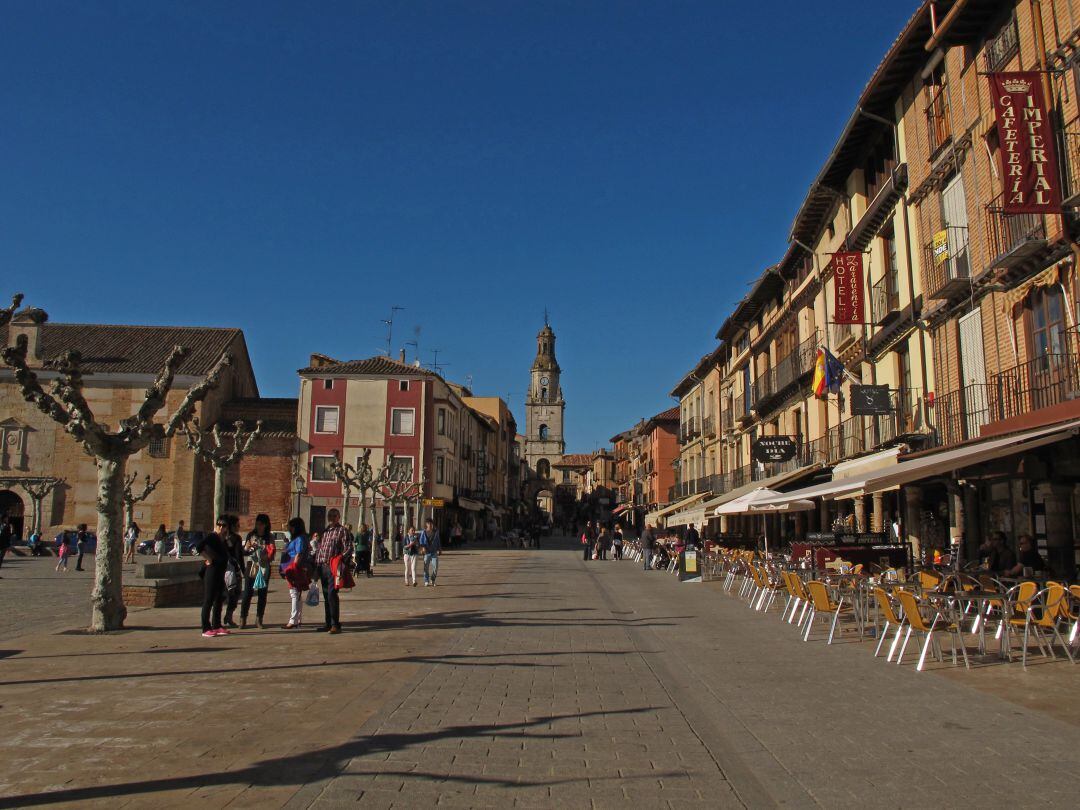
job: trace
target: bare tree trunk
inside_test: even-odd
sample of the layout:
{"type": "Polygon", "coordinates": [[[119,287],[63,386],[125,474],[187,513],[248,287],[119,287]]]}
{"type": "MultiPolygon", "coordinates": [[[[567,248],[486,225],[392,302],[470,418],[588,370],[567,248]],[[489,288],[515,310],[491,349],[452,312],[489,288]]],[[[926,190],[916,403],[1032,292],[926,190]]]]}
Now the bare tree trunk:
{"type": "Polygon", "coordinates": [[[216,521],[218,517],[226,513],[225,502],[225,467],[214,465],[214,513],[212,516],[212,521],[216,521]]]}
{"type": "MultiPolygon", "coordinates": [[[[123,502],[122,494],[121,492],[122,509],[124,521],[121,527],[121,533],[134,522],[133,514],[134,510],[134,502],[123,502]]],[[[100,481],[100,473],[99,475],[99,483],[100,481]]]]}
{"type": "Polygon", "coordinates": [[[348,525],[348,517],[349,503],[351,492],[350,488],[346,486],[344,489],[344,495],[342,509],[341,511],[342,517],[341,521],[343,525],[348,525]]]}
{"type": "Polygon", "coordinates": [[[98,458],[96,462],[98,470],[98,485],[97,508],[98,513],[97,544],[95,555],[95,586],[91,595],[92,609],[91,631],[104,632],[121,629],[126,615],[122,592],[123,525],[121,521],[124,510],[123,492],[126,458],[110,459],[98,458]]]}
{"type": "Polygon", "coordinates": [[[40,531],[41,515],[41,499],[37,497],[32,493],[29,493],[32,503],[32,508],[31,525],[30,529],[31,533],[40,531]]]}

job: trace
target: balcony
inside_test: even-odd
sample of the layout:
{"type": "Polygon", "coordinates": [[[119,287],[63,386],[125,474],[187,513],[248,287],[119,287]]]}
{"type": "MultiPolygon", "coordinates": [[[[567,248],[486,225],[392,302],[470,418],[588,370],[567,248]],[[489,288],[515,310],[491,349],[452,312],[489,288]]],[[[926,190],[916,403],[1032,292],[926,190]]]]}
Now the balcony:
{"type": "Polygon", "coordinates": [[[752,419],[751,408],[752,386],[749,398],[745,392],[738,395],[734,401],[734,420],[741,425],[748,423],[752,419]]]}
{"type": "Polygon", "coordinates": [[[949,109],[947,89],[945,85],[939,85],[926,109],[926,114],[930,156],[932,160],[942,148],[952,140],[951,126],[949,118],[949,109]]]}
{"type": "Polygon", "coordinates": [[[927,242],[924,246],[923,256],[924,290],[928,298],[937,299],[947,299],[955,295],[969,291],[970,287],[970,270],[968,246],[968,227],[948,226],[938,233],[945,238],[927,242]]]}
{"type": "Polygon", "coordinates": [[[1063,181],[1063,207],[1076,208],[1080,203],[1080,119],[1075,119],[1066,126],[1060,134],[1059,145],[1059,157],[1062,169],[1063,181]]]}
{"type": "Polygon", "coordinates": [[[989,73],[1001,70],[1010,61],[1012,57],[1019,53],[1019,37],[1015,11],[1010,19],[996,36],[987,42],[984,48],[984,57],[985,71],[989,73]]]}
{"type": "Polygon", "coordinates": [[[714,415],[709,415],[702,418],[702,434],[706,437],[716,437],[716,430],[715,426],[716,422],[714,415]]]}
{"type": "Polygon", "coordinates": [[[766,404],[777,401],[812,372],[817,350],[820,344],[818,331],[816,329],[811,336],[799,344],[772,367],[757,378],[752,389],[755,395],[755,409],[762,413],[766,404]]]}
{"type": "Polygon", "coordinates": [[[863,326],[857,324],[853,325],[832,323],[829,326],[830,343],[833,353],[838,355],[859,341],[863,339],[863,326]]]}
{"type": "Polygon", "coordinates": [[[979,437],[983,427],[1002,421],[1075,400],[1080,398],[1080,356],[1074,353],[1044,354],[993,376],[988,382],[971,384],[936,399],[933,408],[936,444],[948,446],[979,437]]]}
{"type": "Polygon", "coordinates": [[[721,428],[724,433],[734,430],[734,423],[733,412],[731,409],[727,409],[721,412],[721,428]]]}
{"type": "Polygon", "coordinates": [[[678,489],[678,485],[674,485],[668,488],[668,502],[674,502],[677,496],[678,489]]]}
{"type": "Polygon", "coordinates": [[[889,276],[885,275],[871,287],[871,316],[874,324],[884,327],[899,317],[900,311],[900,300],[899,293],[889,276]]]}
{"type": "Polygon", "coordinates": [[[1003,211],[1004,196],[1003,193],[986,207],[986,226],[989,245],[990,267],[1008,269],[1021,268],[1048,247],[1043,218],[1040,214],[1008,214],[1003,211]]]}

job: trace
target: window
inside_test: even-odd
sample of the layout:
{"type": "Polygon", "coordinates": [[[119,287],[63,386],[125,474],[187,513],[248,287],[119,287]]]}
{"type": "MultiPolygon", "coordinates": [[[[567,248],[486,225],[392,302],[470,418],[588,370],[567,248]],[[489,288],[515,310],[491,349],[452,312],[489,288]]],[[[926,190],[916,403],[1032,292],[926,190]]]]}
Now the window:
{"type": "Polygon", "coordinates": [[[148,455],[157,458],[164,458],[168,456],[169,442],[167,437],[156,437],[150,440],[148,448],[148,455]]]}
{"type": "Polygon", "coordinates": [[[1038,289],[1031,295],[1032,321],[1033,353],[1036,358],[1046,358],[1050,355],[1060,355],[1065,353],[1065,334],[1064,309],[1061,290],[1057,285],[1038,289]]]}
{"type": "Polygon", "coordinates": [[[409,380],[399,380],[399,391],[405,392],[409,391],[409,380]]]}
{"type": "Polygon", "coordinates": [[[226,485],[225,490],[225,510],[229,513],[237,515],[246,515],[250,513],[250,492],[248,489],[233,485],[226,485]]]}
{"type": "Polygon", "coordinates": [[[393,408],[392,411],[392,418],[391,433],[394,435],[414,435],[414,421],[415,413],[414,409],[393,408]]]}
{"type": "Polygon", "coordinates": [[[548,389],[545,387],[541,389],[541,399],[545,401],[548,399],[548,389]]]}
{"type": "Polygon", "coordinates": [[[539,438],[542,440],[547,440],[549,436],[549,427],[545,424],[540,424],[538,432],[539,438]]]}
{"type": "Polygon", "coordinates": [[[405,457],[395,456],[390,469],[390,474],[393,480],[402,480],[411,481],[413,478],[413,465],[414,461],[412,457],[405,457]]]}
{"type": "Polygon", "coordinates": [[[438,435],[442,436],[446,435],[446,410],[440,407],[437,412],[437,431],[438,435]]]}
{"type": "Polygon", "coordinates": [[[334,379],[323,379],[323,386],[325,390],[332,390],[334,386],[334,379]]]}
{"type": "Polygon", "coordinates": [[[912,391],[912,373],[908,343],[905,342],[896,348],[896,355],[899,379],[900,385],[903,391],[908,392],[912,391]]]}
{"type": "Polygon", "coordinates": [[[313,456],[311,459],[311,480],[314,482],[330,482],[335,480],[332,470],[334,460],[334,456],[313,456]]]}
{"type": "Polygon", "coordinates": [[[927,82],[927,100],[926,115],[931,156],[935,155],[941,147],[951,140],[951,124],[949,114],[948,92],[947,88],[944,61],[932,73],[927,82]]]}
{"type": "Polygon", "coordinates": [[[543,479],[548,479],[550,476],[550,462],[546,459],[541,459],[537,464],[537,476],[543,479]]]}
{"type": "Polygon", "coordinates": [[[444,478],[445,464],[444,459],[441,455],[435,458],[436,475],[435,473],[436,483],[441,484],[444,482],[444,478]]]}
{"type": "Polygon", "coordinates": [[[570,471],[564,469],[563,472],[563,482],[568,483],[570,482],[570,471]]]}
{"type": "Polygon", "coordinates": [[[339,408],[336,406],[317,406],[315,418],[315,432],[325,434],[334,434],[338,433],[339,408]]]}

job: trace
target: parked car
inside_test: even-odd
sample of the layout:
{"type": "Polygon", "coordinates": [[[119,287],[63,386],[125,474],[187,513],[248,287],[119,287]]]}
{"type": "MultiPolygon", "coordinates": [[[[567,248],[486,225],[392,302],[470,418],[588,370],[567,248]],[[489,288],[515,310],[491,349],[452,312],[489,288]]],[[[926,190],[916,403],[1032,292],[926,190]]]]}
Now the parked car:
{"type": "MultiPolygon", "coordinates": [[[[196,544],[205,536],[205,532],[199,531],[187,531],[185,540],[182,545],[182,555],[197,555],[195,548],[196,544]]],[[[154,541],[151,539],[142,541],[138,544],[137,551],[140,554],[154,554],[154,541]]],[[[167,555],[171,553],[174,546],[175,538],[175,531],[170,531],[166,537],[163,553],[167,555]]]]}
{"type": "Polygon", "coordinates": [[[274,540],[276,552],[280,553],[287,545],[289,541],[289,536],[287,532],[278,530],[271,531],[274,540]]]}

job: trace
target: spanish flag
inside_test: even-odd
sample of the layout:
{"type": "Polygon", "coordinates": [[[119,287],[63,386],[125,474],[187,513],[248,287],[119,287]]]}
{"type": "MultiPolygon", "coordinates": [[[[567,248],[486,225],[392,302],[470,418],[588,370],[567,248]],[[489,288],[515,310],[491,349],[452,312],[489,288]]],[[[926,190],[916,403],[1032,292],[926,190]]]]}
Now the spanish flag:
{"type": "Polygon", "coordinates": [[[818,348],[816,357],[812,382],[812,390],[815,397],[820,399],[824,398],[830,393],[839,393],[844,371],[842,363],[825,348],[818,348]]]}

